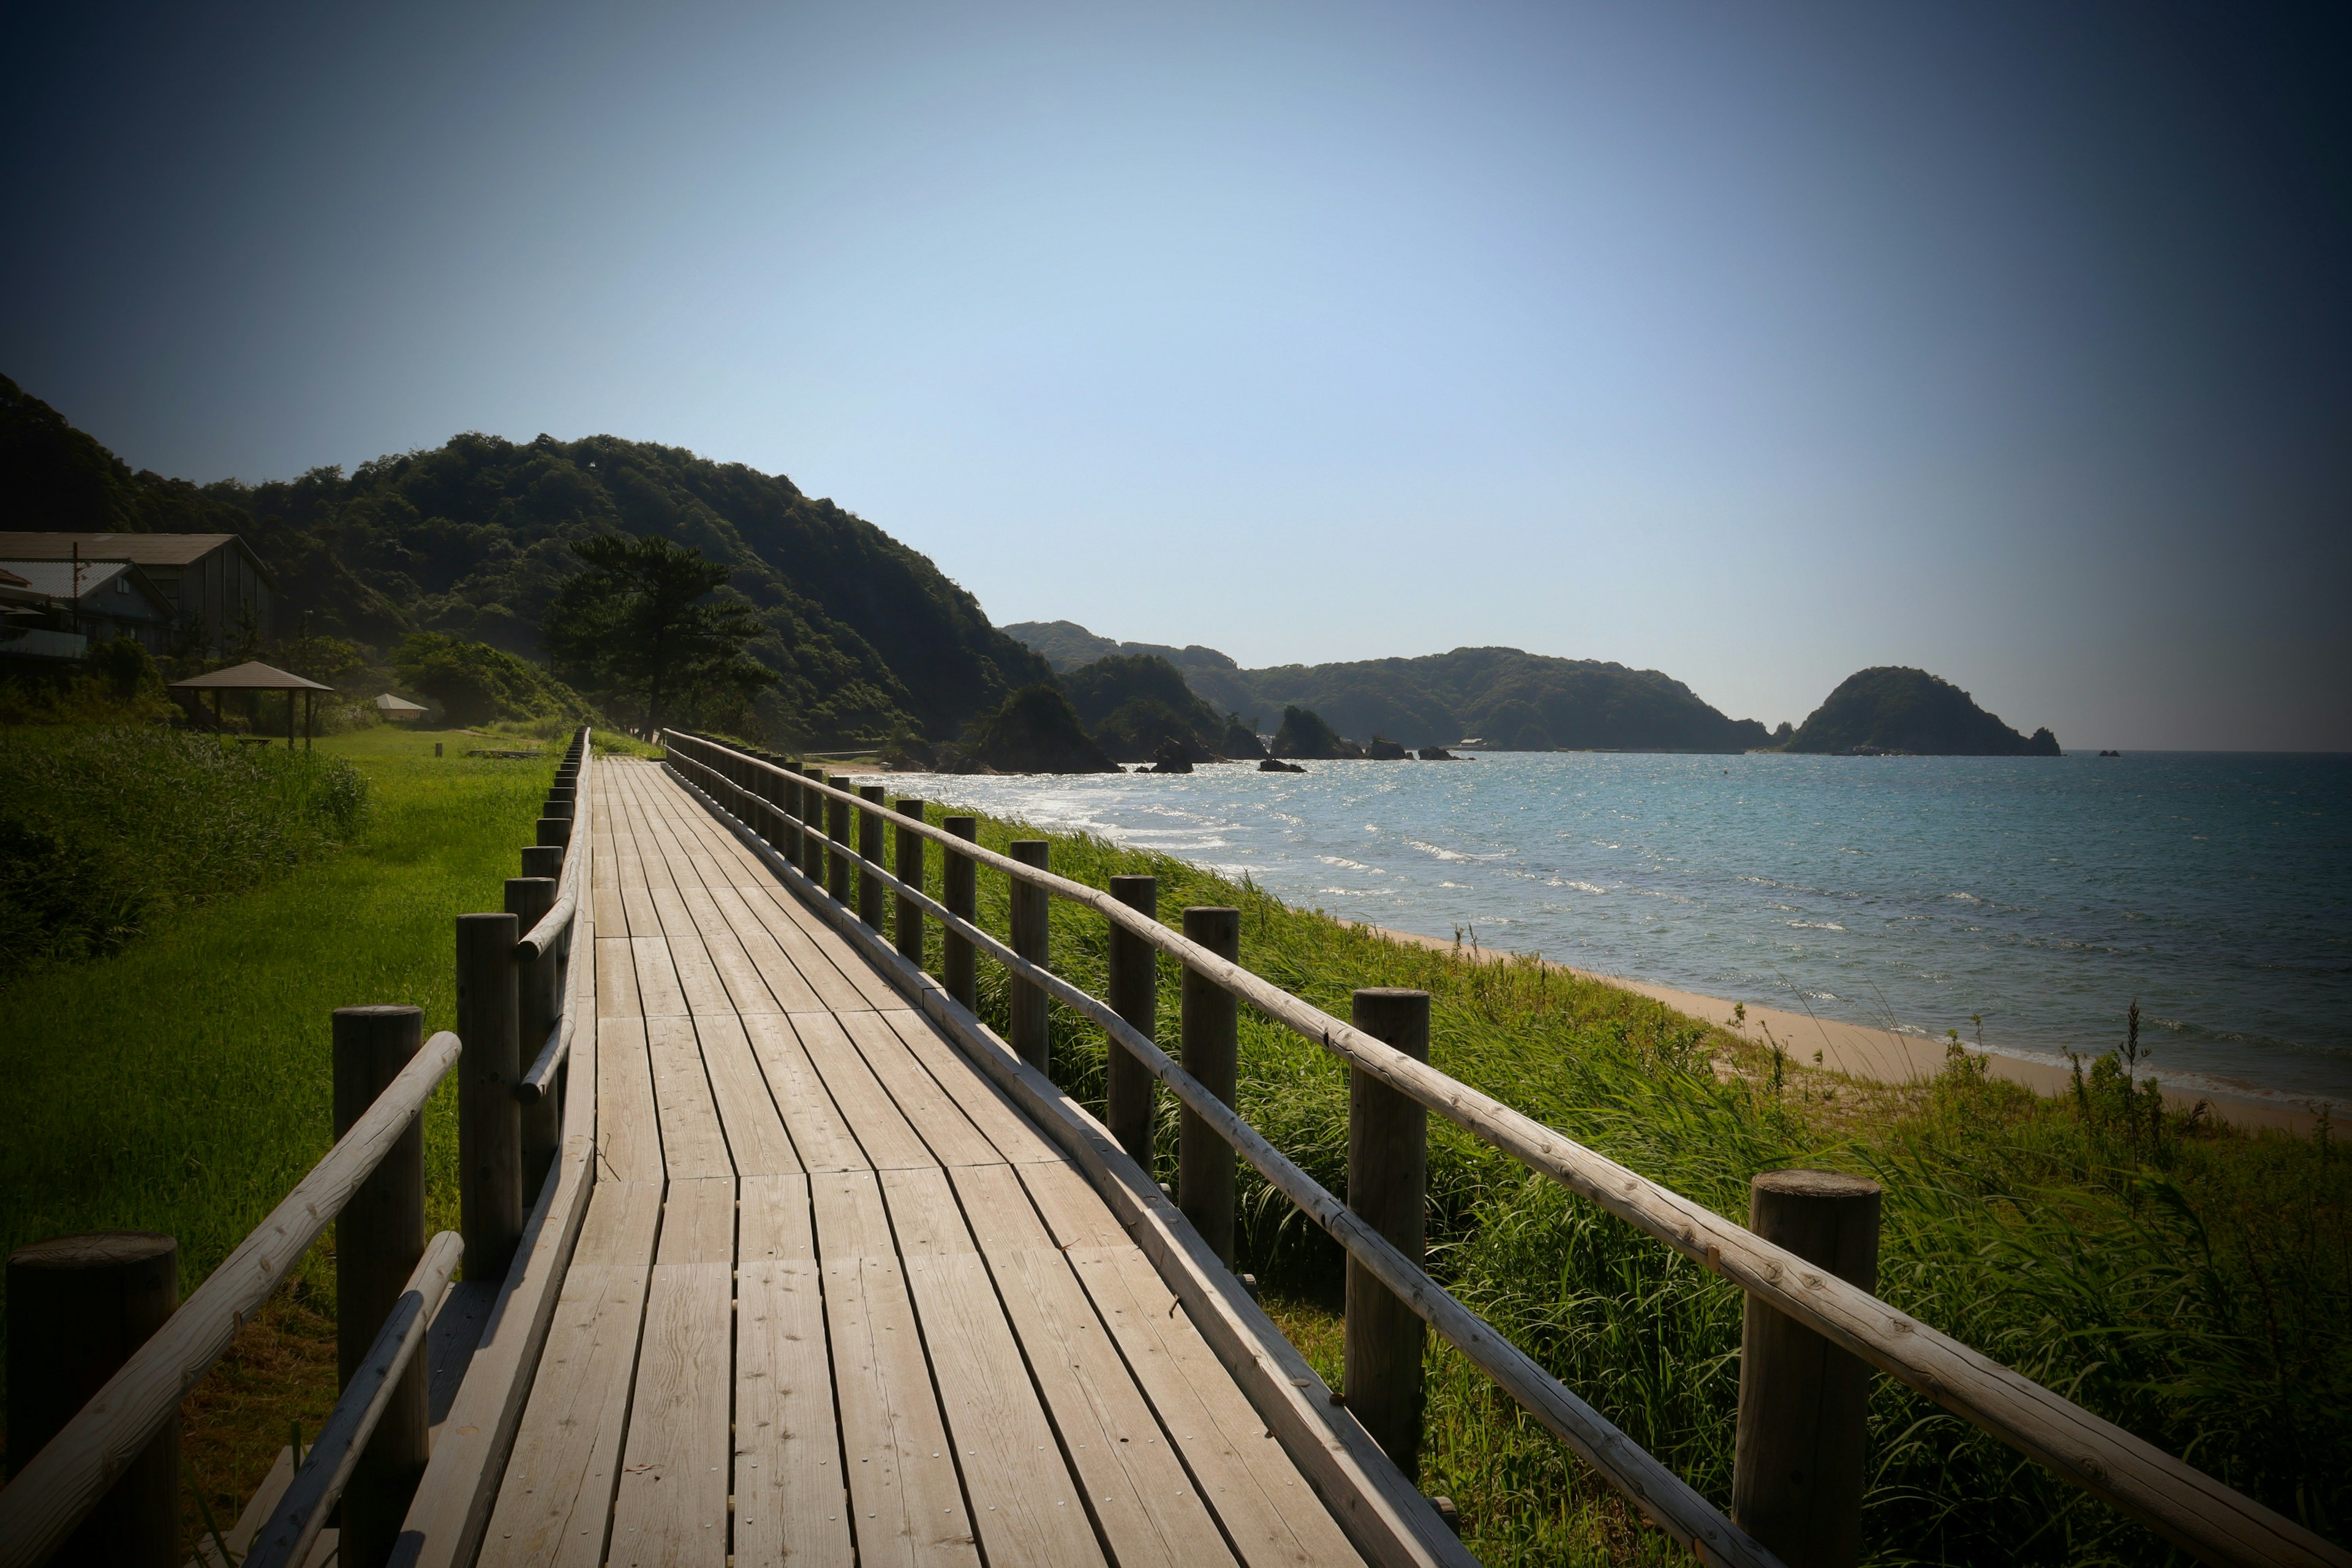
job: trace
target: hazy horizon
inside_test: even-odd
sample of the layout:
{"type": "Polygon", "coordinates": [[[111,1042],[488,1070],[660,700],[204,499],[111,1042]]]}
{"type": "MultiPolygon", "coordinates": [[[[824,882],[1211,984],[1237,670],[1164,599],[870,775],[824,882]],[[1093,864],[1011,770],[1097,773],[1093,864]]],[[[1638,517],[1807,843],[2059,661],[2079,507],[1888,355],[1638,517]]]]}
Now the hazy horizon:
{"type": "Polygon", "coordinates": [[[1213,646],[1252,668],[1500,646],[1664,670],[1730,716],[1799,722],[1847,674],[1880,663],[1932,669],[2024,732],[2048,724],[2069,748],[2352,750],[2352,171],[2342,13],[2151,6],[1206,8],[1173,15],[1070,6],[425,10],[341,16],[273,6],[201,16],[134,6],[21,14],[10,58],[0,369],[137,466],[199,480],[284,479],[482,432],[653,440],[791,477],[930,556],[1000,623],[1066,618],[1120,640],[1213,646]]]}

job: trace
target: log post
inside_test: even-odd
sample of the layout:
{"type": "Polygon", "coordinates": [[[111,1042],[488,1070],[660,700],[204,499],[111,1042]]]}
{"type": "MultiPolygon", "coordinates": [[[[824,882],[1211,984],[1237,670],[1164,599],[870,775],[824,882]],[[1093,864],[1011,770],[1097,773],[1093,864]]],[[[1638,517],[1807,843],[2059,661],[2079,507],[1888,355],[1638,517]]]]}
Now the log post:
{"type": "MultiPolygon", "coordinates": [[[[1112,1040],[1107,1043],[1107,1124],[1112,1134],[1147,1173],[1154,1172],[1155,1077],[1122,1046],[1112,1040]]],[[[1119,1016],[1148,1037],[1156,1037],[1157,954],[1149,942],[1114,923],[1108,932],[1108,968],[1106,999],[1119,1016]]],[[[1150,875],[1116,875],[1110,879],[1111,896],[1157,920],[1157,880],[1150,875]]]]}
{"type": "Polygon", "coordinates": [[[493,1282],[504,1275],[519,1240],[522,1220],[520,1110],[512,1092],[521,1075],[518,1011],[518,968],[512,952],[520,935],[515,915],[474,912],[457,918],[457,1030],[462,1045],[459,1067],[459,1187],[466,1279],[493,1282]]]}
{"type": "MultiPolygon", "coordinates": [[[[518,1057],[520,1068],[526,1068],[537,1059],[561,1014],[559,952],[551,948],[531,963],[518,966],[518,1057]]],[[[545,1173],[552,1165],[560,1140],[560,1106],[554,1094],[544,1094],[520,1112],[520,1205],[527,1212],[533,1203],[545,1173]]],[[[559,884],[547,879],[518,878],[505,882],[505,911],[517,916],[519,931],[527,934],[555,904],[559,884]]]]}
{"type": "MultiPolygon", "coordinates": [[[[341,1211],[336,1226],[337,1327],[340,1385],[347,1387],[423,1255],[426,1237],[423,1126],[415,1118],[341,1211]]],[[[407,1367],[342,1494],[338,1563],[348,1568],[383,1568],[429,1458],[428,1372],[421,1355],[407,1367]]],[[[332,1014],[333,1123],[340,1140],[423,1047],[422,1009],[412,1005],[342,1007],[332,1014]]]]}
{"type": "MultiPolygon", "coordinates": [[[[828,892],[835,900],[845,905],[852,900],[851,865],[854,855],[851,838],[850,806],[847,801],[836,796],[827,796],[828,848],[825,881],[828,892]]],[[[846,789],[848,774],[829,775],[826,782],[835,788],[846,789]]]]}
{"type": "MultiPolygon", "coordinates": [[[[1230,1145],[1191,1109],[1180,1110],[1178,1206],[1223,1263],[1230,1269],[1234,1262],[1236,1156],[1230,1145]]],[[[1186,966],[1181,987],[1181,1066],[1222,1102],[1230,1107],[1236,1100],[1238,1005],[1231,992],[1186,966]]],[[[1197,906],[1183,910],[1183,936],[1227,961],[1238,961],[1241,911],[1234,907],[1197,906]]]]}
{"type": "Polygon", "coordinates": [[[885,929],[885,889],[872,873],[881,868],[884,848],[885,826],[882,814],[887,788],[878,783],[860,785],[858,793],[862,800],[870,804],[858,808],[857,837],[859,864],[857,905],[859,920],[878,934],[885,929]]]}
{"type": "Polygon", "coordinates": [[[542,816],[536,824],[535,842],[539,847],[568,847],[572,823],[570,817],[556,817],[542,816]]]}
{"type": "Polygon", "coordinates": [[[560,881],[566,850],[562,847],[544,846],[524,847],[521,852],[521,872],[525,878],[544,878],[560,881]]]}
{"type": "MultiPolygon", "coordinates": [[[[1046,997],[1043,988],[1016,975],[1009,975],[1010,1043],[1019,1056],[1051,1079],[1051,1068],[1046,997]]],[[[1016,877],[1010,879],[1010,943],[1017,954],[1043,967],[1050,963],[1049,895],[1042,889],[1016,877]]],[[[1010,857],[1024,865],[1044,869],[1049,868],[1049,840],[1021,839],[1009,844],[1010,857]]]]}
{"type": "MultiPolygon", "coordinates": [[[[1408,1479],[1418,1482],[1423,1392],[1424,1321],[1351,1257],[1345,1271],[1344,1387],[1347,1405],[1408,1479]]],[[[1348,1206],[1418,1266],[1424,1262],[1426,1112],[1421,1105],[1360,1068],[1351,1068],[1347,1178],[1348,1206]]],[[[1370,987],[1353,992],[1353,1026],[1419,1061],[1428,1060],[1430,1001],[1425,991],[1370,987]]]]}
{"type": "MultiPolygon", "coordinates": [[[[804,874],[821,887],[824,881],[824,827],[827,813],[826,798],[814,788],[804,788],[803,792],[803,852],[801,863],[804,874]]],[[[822,769],[809,767],[803,770],[803,778],[813,784],[823,782],[822,769]]]]}
{"type": "MultiPolygon", "coordinates": [[[[976,1010],[976,952],[970,941],[955,932],[942,931],[942,984],[950,996],[968,1010],[976,1010]]],[[[968,856],[943,847],[942,903],[950,913],[969,922],[977,922],[976,863],[968,856]]],[[[971,816],[946,816],[941,826],[950,835],[969,841],[977,841],[977,817],[971,816]]]]}
{"type": "Polygon", "coordinates": [[[782,836],[777,844],[778,851],[787,862],[795,866],[802,864],[802,793],[796,769],[786,768],[775,780],[781,818],[782,836]]]}
{"type": "MultiPolygon", "coordinates": [[[[7,1432],[9,1473],[16,1476],[168,1318],[178,1305],[178,1247],[168,1235],[122,1232],[71,1236],[22,1247],[7,1258],[7,1432]]],[[[48,1562],[55,1568],[179,1568],[180,1417],[176,1411],[48,1562]]]]}
{"type": "MultiPolygon", "coordinates": [[[[1867,1364],[1750,1295],[1744,1310],[1732,1509],[1734,1521],[1792,1568],[1849,1568],[1860,1560],[1870,1370],[1867,1364]]],[[[1830,1172],[1787,1170],[1759,1173],[1751,1183],[1750,1230],[1866,1291],[1874,1291],[1883,1189],[1867,1178],[1830,1172]]]]}
{"type": "MultiPolygon", "coordinates": [[[[897,951],[919,970],[923,967],[925,944],[922,909],[902,894],[896,900],[894,937],[897,951]]],[[[918,888],[924,887],[925,855],[923,836],[901,829],[895,834],[895,875],[900,882],[918,888]]],[[[897,810],[904,816],[919,823],[923,820],[925,804],[921,799],[903,797],[897,802],[897,810]]]]}

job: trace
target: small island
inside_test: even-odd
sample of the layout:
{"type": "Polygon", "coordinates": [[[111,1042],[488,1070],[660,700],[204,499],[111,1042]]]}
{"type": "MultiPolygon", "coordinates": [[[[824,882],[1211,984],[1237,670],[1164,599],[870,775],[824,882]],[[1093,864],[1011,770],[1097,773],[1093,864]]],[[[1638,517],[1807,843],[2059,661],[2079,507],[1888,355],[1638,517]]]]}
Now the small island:
{"type": "Polygon", "coordinates": [[[1856,755],[2061,756],[2055,734],[2044,726],[2029,738],[1978,705],[1969,692],[1927,671],[1905,667],[1878,667],[1861,670],[1840,684],[1807,720],[1776,749],[1790,752],[1856,755]]]}

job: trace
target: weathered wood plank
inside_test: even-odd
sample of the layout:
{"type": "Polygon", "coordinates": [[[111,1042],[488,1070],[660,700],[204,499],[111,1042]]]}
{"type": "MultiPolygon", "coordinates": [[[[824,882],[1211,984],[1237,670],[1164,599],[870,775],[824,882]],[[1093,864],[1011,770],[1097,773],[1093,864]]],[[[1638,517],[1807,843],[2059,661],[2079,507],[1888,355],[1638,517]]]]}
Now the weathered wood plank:
{"type": "Polygon", "coordinates": [[[646,1016],[683,1016],[690,1012],[666,937],[631,937],[630,942],[641,1007],[646,1016]]]}
{"type": "Polygon", "coordinates": [[[1012,1103],[1009,1098],[967,1060],[938,1031],[935,1026],[919,1013],[902,1008],[880,1014],[923,1068],[1008,1162],[1064,1161],[1066,1157],[1012,1103]]]}
{"type": "Polygon", "coordinates": [[[593,940],[597,948],[596,1005],[598,1017],[632,1017],[643,1016],[631,940],[625,936],[596,936],[593,940]]]}
{"type": "Polygon", "coordinates": [[[887,1170],[877,1173],[904,1257],[907,1284],[931,1353],[929,1360],[971,1504],[974,1523],[991,1562],[1083,1566],[1107,1561],[1090,1520],[1091,1500],[1068,1470],[982,1261],[956,1206],[944,1171],[887,1170]]]}
{"type": "Polygon", "coordinates": [[[860,1563],[963,1568],[979,1563],[953,1452],[932,1386],[910,1299],[876,1178],[871,1173],[841,1173],[812,1178],[811,1186],[846,1476],[860,1563]]]}
{"type": "Polygon", "coordinates": [[[803,935],[816,952],[821,954],[856,988],[867,1005],[877,1009],[905,1007],[907,1000],[869,963],[861,959],[854,948],[817,913],[804,906],[792,890],[772,881],[772,873],[761,889],[767,898],[803,935]]]}
{"type": "Polygon", "coordinates": [[[478,1561],[482,1568],[545,1563],[553,1568],[593,1568],[602,1562],[636,1362],[639,1330],[661,1211],[660,1183],[604,1181],[595,1185],[478,1561]]]}
{"type": "Polygon", "coordinates": [[[749,1042],[803,1165],[811,1172],[839,1170],[871,1170],[871,1164],[809,1060],[789,1017],[757,1014],[742,1020],[749,1042]]]}
{"type": "MultiPolygon", "coordinates": [[[[597,1181],[659,1183],[664,1179],[664,1165],[645,1021],[637,1017],[611,1017],[599,1019],[596,1068],[597,1181]]],[[[599,963],[600,981],[605,965],[599,963]]]]}
{"type": "Polygon", "coordinates": [[[738,882],[733,889],[750,915],[772,939],[815,994],[820,1007],[835,1012],[868,1010],[873,1006],[867,996],[785,911],[778,899],[792,900],[792,893],[749,882],[738,882]]]}
{"type": "Polygon", "coordinates": [[[803,1168],[746,1035],[742,1018],[730,1015],[699,1016],[694,1021],[714,1100],[738,1176],[793,1174],[803,1168]]]}
{"type": "Polygon", "coordinates": [[[635,1384],[614,1514],[609,1561],[615,1565],[697,1564],[723,1568],[727,1561],[732,1444],[730,1440],[731,1289],[735,1222],[735,1183],[731,1180],[673,1180],[669,1186],[658,1247],[647,1290],[635,1384]]]}
{"type": "Polygon", "coordinates": [[[773,1001],[773,1007],[746,1008],[746,1012],[775,1012],[791,1013],[824,1010],[824,1003],[733,887],[706,889],[722,920],[773,1001]]]}
{"type": "Polygon", "coordinates": [[[734,1172],[701,1056],[693,1019],[685,1017],[657,1017],[646,1019],[646,1034],[665,1170],[671,1181],[689,1181],[732,1177],[734,1172]]]}
{"type": "Polygon", "coordinates": [[[735,1557],[740,1563],[792,1563],[797,1568],[847,1568],[856,1557],[835,1407],[821,1271],[817,1261],[807,1179],[800,1177],[745,1178],[740,1188],[735,1404],[735,1557]]]}
{"type": "Polygon", "coordinates": [[[842,1016],[820,1013],[792,1016],[792,1022],[810,1062],[824,1084],[864,1152],[868,1165],[877,1170],[936,1166],[938,1163],[929,1146],[904,1116],[846,1035],[842,1016]]]}
{"type": "Polygon", "coordinates": [[[843,1015],[840,1025],[893,1103],[930,1151],[933,1161],[943,1165],[1003,1163],[999,1151],[914,1057],[889,1021],[891,1016],[877,1012],[843,1015]]]}
{"type": "Polygon", "coordinates": [[[949,1173],[1067,1456],[1084,1487],[1097,1527],[1120,1567],[1229,1563],[1234,1561],[1216,1523],[1064,1256],[1033,1211],[1019,1176],[1007,1165],[953,1168],[949,1173]]]}

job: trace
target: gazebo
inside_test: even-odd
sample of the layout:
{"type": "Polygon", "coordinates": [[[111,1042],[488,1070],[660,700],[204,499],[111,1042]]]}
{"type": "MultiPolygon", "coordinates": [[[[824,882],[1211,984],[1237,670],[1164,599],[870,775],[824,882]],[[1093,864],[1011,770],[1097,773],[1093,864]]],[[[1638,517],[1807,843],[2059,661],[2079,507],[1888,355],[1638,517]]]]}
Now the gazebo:
{"type": "Polygon", "coordinates": [[[388,692],[378,696],[373,700],[380,714],[385,721],[407,721],[421,718],[428,711],[424,706],[411,702],[388,692]]]}
{"type": "Polygon", "coordinates": [[[332,691],[332,688],[252,660],[237,666],[172,683],[170,690],[191,692],[200,703],[203,691],[212,691],[216,726],[222,722],[220,693],[228,690],[284,690],[287,694],[287,740],[290,751],[295,740],[295,696],[302,693],[304,750],[310,748],[313,693],[332,691]]]}

